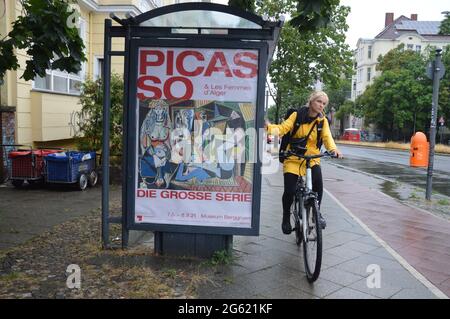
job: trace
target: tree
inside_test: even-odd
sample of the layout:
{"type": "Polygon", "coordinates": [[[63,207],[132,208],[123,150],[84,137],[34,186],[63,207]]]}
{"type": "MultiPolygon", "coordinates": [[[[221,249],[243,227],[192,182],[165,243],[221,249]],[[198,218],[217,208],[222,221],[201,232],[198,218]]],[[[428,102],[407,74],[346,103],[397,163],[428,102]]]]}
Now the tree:
{"type": "Polygon", "coordinates": [[[355,107],[360,113],[364,114],[366,122],[376,124],[378,128],[383,131],[384,140],[397,140],[399,139],[408,140],[413,133],[418,130],[425,131],[430,118],[429,109],[431,105],[431,80],[425,77],[426,57],[418,53],[411,50],[404,50],[403,44],[397,48],[390,51],[384,56],[379,58],[379,63],[376,69],[382,72],[380,76],[374,79],[373,84],[367,87],[365,91],[356,101],[355,107]]]}
{"type": "MultiPolygon", "coordinates": [[[[348,107],[341,110],[342,107],[349,101],[351,94],[351,77],[343,78],[333,86],[325,85],[323,90],[326,92],[329,98],[329,102],[325,110],[326,114],[330,114],[331,112],[335,112],[335,119],[338,119],[340,122],[340,134],[343,134],[345,127],[345,117],[349,115],[353,112],[347,111],[348,107]]],[[[353,110],[353,105],[351,109],[353,110]]]]}
{"type": "Polygon", "coordinates": [[[327,107],[327,113],[332,109],[336,111],[340,109],[341,105],[343,105],[345,101],[349,99],[351,94],[351,77],[342,79],[333,86],[325,85],[324,90],[327,94],[329,98],[329,103],[327,107]]]}
{"type": "Polygon", "coordinates": [[[335,8],[339,5],[340,0],[297,0],[297,11],[292,20],[291,21],[291,25],[298,28],[299,32],[306,31],[314,31],[320,28],[326,28],[331,26],[333,22],[332,16],[333,17],[335,8]]]}
{"type": "Polygon", "coordinates": [[[440,29],[439,34],[442,35],[450,35],[450,11],[446,11],[445,13],[445,17],[443,21],[442,21],[440,25],[440,29]]]}
{"type": "MultiPolygon", "coordinates": [[[[443,49],[442,58],[442,62],[444,65],[446,71],[443,77],[440,81],[439,99],[438,104],[439,105],[438,112],[438,118],[442,115],[445,119],[446,126],[450,127],[449,123],[450,121],[450,45],[448,45],[443,49]]],[[[432,52],[430,58],[434,58],[436,52],[432,52]]]]}
{"type": "MultiPolygon", "coordinates": [[[[326,27],[311,27],[316,21],[308,26],[308,30],[304,30],[295,23],[287,23],[282,29],[275,56],[269,71],[274,88],[271,92],[277,108],[276,117],[277,123],[280,117],[288,108],[293,106],[297,107],[305,103],[313,85],[319,80],[323,82],[329,87],[335,87],[339,85],[342,75],[349,78],[352,71],[351,59],[352,54],[345,42],[345,32],[348,28],[346,18],[350,9],[344,6],[339,6],[339,1],[319,1],[320,5],[329,5],[328,12],[331,23],[326,27]]],[[[266,14],[277,19],[283,14],[296,14],[298,1],[288,0],[264,0],[259,2],[257,12],[266,14]]],[[[301,1],[306,8],[305,4],[315,1],[301,1]]],[[[312,11],[316,6],[307,6],[312,11]]]]}
{"type": "Polygon", "coordinates": [[[353,101],[349,100],[345,100],[339,107],[336,113],[335,114],[335,118],[339,120],[340,122],[340,134],[343,134],[345,129],[344,124],[345,119],[352,114],[355,115],[355,104],[353,101]]]}
{"type": "MultiPolygon", "coordinates": [[[[103,84],[101,80],[93,81],[88,79],[83,84],[81,89],[80,102],[82,108],[79,114],[79,120],[78,125],[80,130],[77,135],[78,139],[78,146],[80,150],[91,150],[100,151],[102,147],[103,117],[102,118],[103,104],[103,84]]],[[[123,131],[122,120],[123,94],[124,86],[122,77],[117,74],[112,74],[111,79],[111,110],[110,133],[110,147],[112,156],[121,156],[122,148],[122,135],[123,131]]]]}
{"type": "Polygon", "coordinates": [[[229,0],[228,5],[234,7],[247,11],[254,13],[255,11],[255,1],[253,0],[229,0]]]}
{"type": "Polygon", "coordinates": [[[26,63],[26,68],[22,77],[26,80],[31,80],[38,76],[44,77],[47,69],[58,69],[72,73],[78,73],[81,69],[81,63],[86,61],[83,42],[78,33],[74,19],[76,16],[76,11],[69,6],[68,0],[21,0],[22,8],[22,15],[13,23],[12,30],[8,35],[0,41],[0,79],[3,78],[7,70],[17,70],[19,67],[18,59],[14,53],[14,49],[25,49],[30,58],[26,63]]]}

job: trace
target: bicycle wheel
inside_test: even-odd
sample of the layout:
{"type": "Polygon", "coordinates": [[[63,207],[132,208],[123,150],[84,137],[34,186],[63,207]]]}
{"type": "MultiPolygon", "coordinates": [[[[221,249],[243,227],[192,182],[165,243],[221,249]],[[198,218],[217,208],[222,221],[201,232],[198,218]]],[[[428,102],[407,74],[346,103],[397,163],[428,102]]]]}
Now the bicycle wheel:
{"type": "Polygon", "coordinates": [[[320,273],[322,257],[322,231],[318,223],[319,211],[317,201],[313,201],[305,206],[306,212],[306,220],[302,222],[306,222],[306,234],[302,237],[303,242],[304,262],[307,279],[310,282],[314,282],[318,277],[320,273]]]}
{"type": "Polygon", "coordinates": [[[295,198],[292,205],[291,210],[291,217],[292,223],[294,226],[295,235],[296,239],[296,243],[300,248],[302,241],[302,228],[300,223],[300,219],[299,215],[301,214],[299,202],[297,198],[295,198]]]}

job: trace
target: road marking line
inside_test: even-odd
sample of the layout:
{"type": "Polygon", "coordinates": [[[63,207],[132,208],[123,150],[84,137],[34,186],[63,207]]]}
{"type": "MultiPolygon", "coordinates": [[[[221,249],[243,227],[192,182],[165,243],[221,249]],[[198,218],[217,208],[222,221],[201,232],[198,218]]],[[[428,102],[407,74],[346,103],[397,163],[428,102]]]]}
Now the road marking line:
{"type": "Polygon", "coordinates": [[[446,295],[438,288],[419,272],[412,266],[401,256],[382,239],[357,217],[335,197],[331,192],[326,189],[323,190],[345,211],[368,233],[384,247],[403,267],[411,273],[411,275],[421,282],[425,286],[436,296],[441,299],[448,299],[450,298],[446,295]]]}

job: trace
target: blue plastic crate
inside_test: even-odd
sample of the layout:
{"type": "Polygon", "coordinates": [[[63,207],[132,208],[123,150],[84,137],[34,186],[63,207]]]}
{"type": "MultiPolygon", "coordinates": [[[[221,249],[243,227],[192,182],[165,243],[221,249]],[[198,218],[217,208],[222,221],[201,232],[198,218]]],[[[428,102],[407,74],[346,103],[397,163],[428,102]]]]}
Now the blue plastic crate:
{"type": "Polygon", "coordinates": [[[87,174],[91,171],[95,169],[96,157],[96,152],[80,152],[72,151],[68,152],[55,154],[51,154],[45,157],[47,170],[47,182],[75,183],[83,172],[87,174]]]}

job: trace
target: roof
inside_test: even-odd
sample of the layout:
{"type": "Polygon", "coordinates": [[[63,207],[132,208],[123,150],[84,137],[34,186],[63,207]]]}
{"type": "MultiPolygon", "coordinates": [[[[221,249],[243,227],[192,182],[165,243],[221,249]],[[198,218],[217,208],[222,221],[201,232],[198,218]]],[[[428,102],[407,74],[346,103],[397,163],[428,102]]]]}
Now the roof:
{"type": "Polygon", "coordinates": [[[440,21],[409,21],[405,20],[398,23],[394,26],[398,30],[405,30],[416,31],[418,34],[423,35],[435,35],[439,33],[440,21]]]}
{"type": "Polygon", "coordinates": [[[422,21],[412,20],[409,18],[402,15],[396,19],[389,25],[384,28],[375,38],[382,39],[397,39],[400,35],[413,32],[422,36],[434,35],[434,36],[439,34],[440,21],[422,21]]]}

